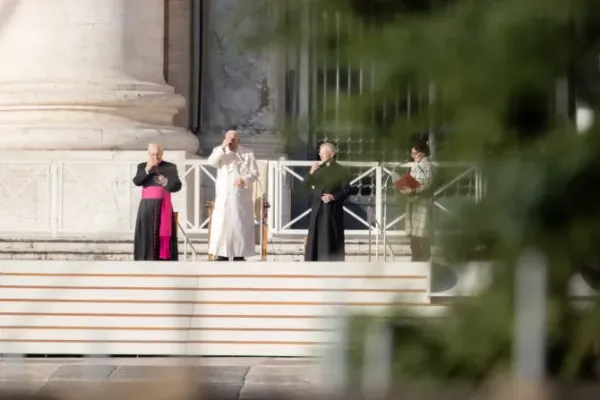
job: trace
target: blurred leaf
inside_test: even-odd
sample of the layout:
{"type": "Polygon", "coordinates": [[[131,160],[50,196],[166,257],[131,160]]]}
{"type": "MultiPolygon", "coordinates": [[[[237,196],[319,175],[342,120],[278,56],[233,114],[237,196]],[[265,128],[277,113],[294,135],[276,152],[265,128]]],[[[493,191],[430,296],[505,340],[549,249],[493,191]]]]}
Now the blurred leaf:
{"type": "Polygon", "coordinates": [[[408,320],[400,315],[389,317],[397,335],[395,369],[400,376],[479,380],[510,366],[512,343],[512,296],[515,261],[525,249],[536,248],[549,258],[548,369],[552,376],[570,378],[591,376],[590,360],[596,357],[595,334],[600,331],[600,321],[596,311],[572,312],[567,286],[572,275],[600,261],[600,128],[595,124],[585,136],[577,135],[571,122],[557,111],[556,80],[568,78],[587,101],[598,97],[598,55],[600,48],[600,2],[589,0],[422,0],[282,0],[269,5],[277,9],[277,22],[258,27],[254,40],[262,45],[279,46],[291,55],[308,48],[312,63],[323,70],[319,78],[333,83],[311,98],[319,112],[306,124],[338,138],[375,139],[376,145],[392,154],[403,154],[412,132],[446,129],[443,148],[436,156],[445,162],[471,162],[483,171],[486,190],[481,202],[463,201],[457,207],[458,218],[445,221],[457,234],[443,236],[442,255],[457,264],[467,262],[478,249],[496,265],[494,285],[483,295],[451,305],[448,315],[439,321],[408,320]],[[427,104],[405,105],[401,94],[409,92],[435,94],[427,104]],[[345,69],[355,86],[339,91],[339,75],[326,75],[345,69]],[[391,104],[404,112],[388,113],[391,104]]]}

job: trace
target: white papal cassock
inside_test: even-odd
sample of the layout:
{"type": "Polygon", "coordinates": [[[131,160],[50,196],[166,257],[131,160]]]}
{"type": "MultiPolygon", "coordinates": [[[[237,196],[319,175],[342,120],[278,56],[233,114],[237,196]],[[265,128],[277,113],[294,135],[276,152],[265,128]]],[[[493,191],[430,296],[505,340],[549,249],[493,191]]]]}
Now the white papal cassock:
{"type": "Polygon", "coordinates": [[[217,168],[215,206],[212,214],[209,253],[215,256],[230,257],[250,257],[255,255],[255,233],[253,211],[253,184],[258,175],[257,163],[252,150],[239,145],[236,153],[219,147],[214,148],[208,160],[209,164],[217,168]],[[245,188],[238,188],[234,186],[234,182],[240,176],[246,183],[245,188]]]}

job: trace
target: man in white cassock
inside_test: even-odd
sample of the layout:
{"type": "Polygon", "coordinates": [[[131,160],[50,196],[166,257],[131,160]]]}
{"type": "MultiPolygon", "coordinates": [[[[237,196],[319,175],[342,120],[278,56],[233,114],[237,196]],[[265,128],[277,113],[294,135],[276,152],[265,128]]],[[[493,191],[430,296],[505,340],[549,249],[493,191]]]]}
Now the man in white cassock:
{"type": "Polygon", "coordinates": [[[249,149],[240,145],[239,136],[235,130],[231,130],[226,133],[225,138],[220,146],[215,147],[208,159],[210,165],[217,168],[215,206],[212,214],[209,252],[218,261],[226,261],[230,259],[234,261],[243,261],[248,257],[255,256],[255,239],[253,195],[253,183],[258,177],[258,170],[254,153],[249,149]]]}

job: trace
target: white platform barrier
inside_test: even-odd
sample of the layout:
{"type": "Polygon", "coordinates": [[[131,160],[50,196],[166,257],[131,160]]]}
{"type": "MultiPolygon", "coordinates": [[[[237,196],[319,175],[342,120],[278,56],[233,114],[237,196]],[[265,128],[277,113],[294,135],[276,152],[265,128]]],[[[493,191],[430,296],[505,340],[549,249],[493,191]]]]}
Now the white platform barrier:
{"type": "Polygon", "coordinates": [[[122,262],[2,261],[0,268],[0,353],[55,354],[188,355],[255,356],[319,356],[325,345],[336,340],[332,318],[342,307],[351,312],[381,312],[396,304],[403,304],[415,313],[426,315],[438,313],[444,306],[428,304],[429,265],[425,263],[397,263],[377,264],[355,263],[308,263],[122,262]]]}

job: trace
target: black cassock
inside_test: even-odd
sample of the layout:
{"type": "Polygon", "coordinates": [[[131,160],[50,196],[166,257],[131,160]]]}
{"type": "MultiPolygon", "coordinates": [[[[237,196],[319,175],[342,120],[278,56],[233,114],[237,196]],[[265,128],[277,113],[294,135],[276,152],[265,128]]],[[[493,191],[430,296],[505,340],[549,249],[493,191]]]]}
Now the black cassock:
{"type": "MultiPolygon", "coordinates": [[[[162,199],[142,199],[139,206],[136,221],[134,240],[134,260],[159,260],[159,231],[160,227],[162,199]]],[[[173,164],[165,161],[161,161],[158,166],[151,169],[148,175],[145,170],[146,163],[140,163],[137,168],[137,172],[133,180],[134,185],[146,188],[152,186],[162,186],[154,182],[154,178],[159,175],[163,175],[168,181],[166,186],[164,187],[168,192],[175,193],[181,190],[182,184],[178,176],[177,167],[173,164]]],[[[170,245],[171,254],[170,261],[178,261],[177,230],[177,223],[173,213],[172,220],[172,225],[170,245]]]]}
{"type": "Polygon", "coordinates": [[[310,191],[310,199],[311,211],[309,219],[309,227],[305,251],[305,261],[343,261],[345,256],[344,217],[343,205],[350,192],[349,175],[347,170],[337,162],[333,161],[324,164],[312,174],[307,176],[305,181],[310,191]],[[325,203],[321,200],[321,196],[326,193],[334,195],[335,200],[325,203]]]}

